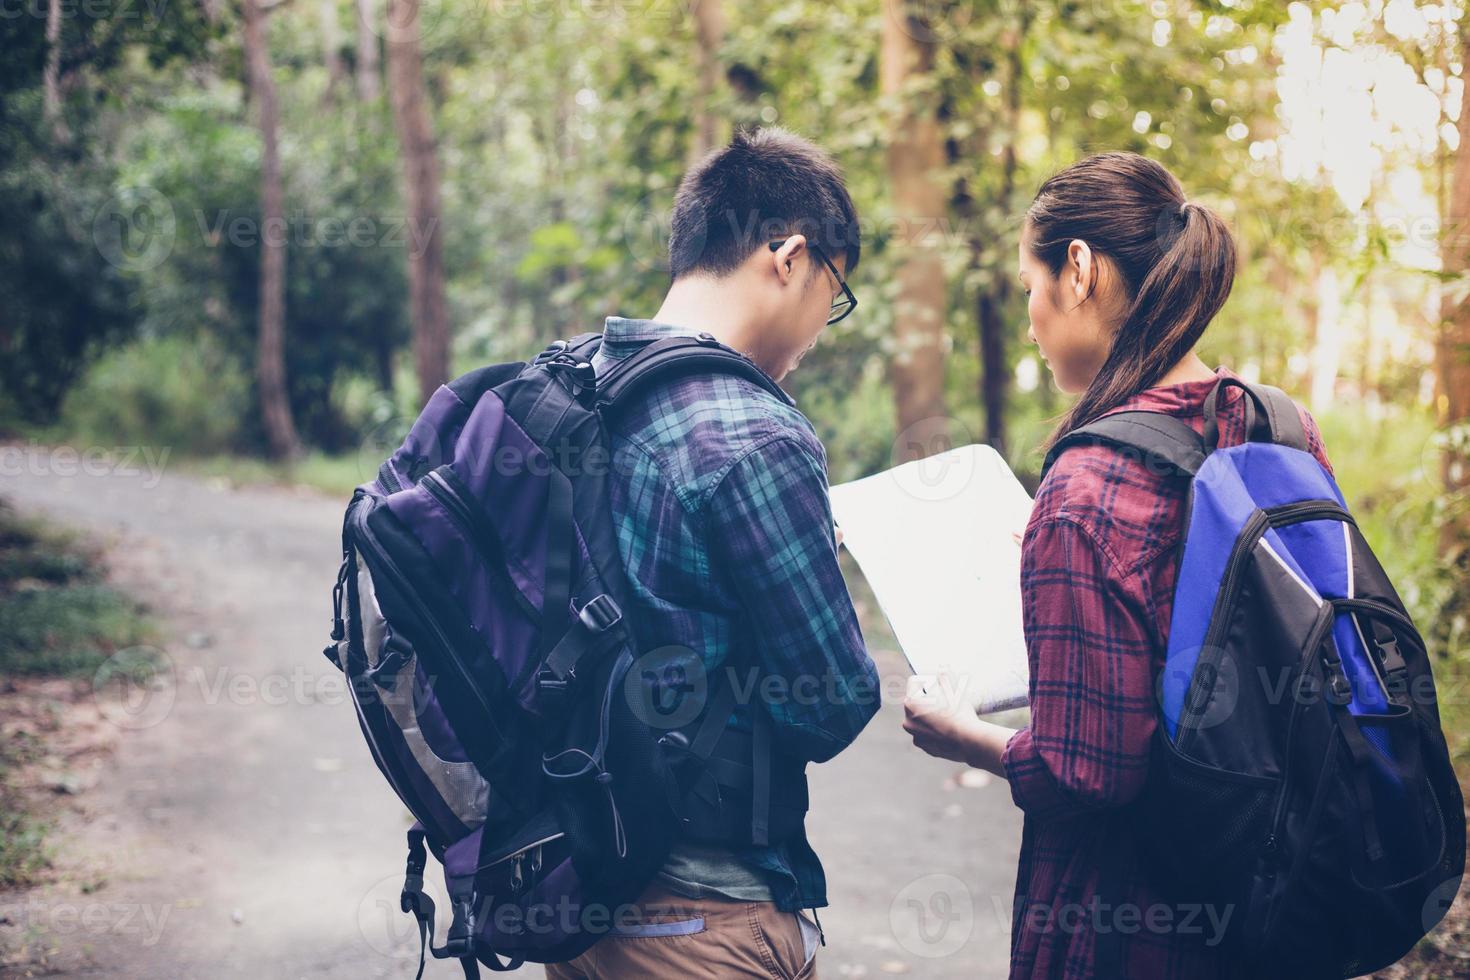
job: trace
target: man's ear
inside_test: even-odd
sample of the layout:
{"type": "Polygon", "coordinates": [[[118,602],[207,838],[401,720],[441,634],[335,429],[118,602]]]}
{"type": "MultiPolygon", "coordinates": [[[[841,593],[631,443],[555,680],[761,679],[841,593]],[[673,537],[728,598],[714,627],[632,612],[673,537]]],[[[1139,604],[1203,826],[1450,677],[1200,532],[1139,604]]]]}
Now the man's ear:
{"type": "Polygon", "coordinates": [[[781,247],[771,255],[775,270],[779,280],[783,286],[789,284],[794,274],[796,259],[807,251],[807,243],[803,234],[792,234],[786,238],[781,247]]]}
{"type": "Polygon", "coordinates": [[[1062,284],[1064,288],[1072,292],[1076,305],[1080,306],[1094,292],[1100,270],[1095,257],[1087,243],[1079,239],[1074,239],[1069,243],[1068,252],[1067,277],[1062,284]]]}

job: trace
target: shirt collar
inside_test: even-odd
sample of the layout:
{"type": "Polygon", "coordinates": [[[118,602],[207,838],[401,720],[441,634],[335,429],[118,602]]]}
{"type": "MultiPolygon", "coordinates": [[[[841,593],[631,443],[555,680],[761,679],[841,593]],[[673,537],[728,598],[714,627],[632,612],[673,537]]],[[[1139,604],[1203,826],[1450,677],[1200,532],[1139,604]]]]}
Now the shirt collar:
{"type": "Polygon", "coordinates": [[[626,343],[638,343],[676,336],[696,336],[699,331],[693,328],[646,319],[627,318],[616,316],[610,316],[605,319],[603,338],[605,343],[619,344],[626,343]]]}

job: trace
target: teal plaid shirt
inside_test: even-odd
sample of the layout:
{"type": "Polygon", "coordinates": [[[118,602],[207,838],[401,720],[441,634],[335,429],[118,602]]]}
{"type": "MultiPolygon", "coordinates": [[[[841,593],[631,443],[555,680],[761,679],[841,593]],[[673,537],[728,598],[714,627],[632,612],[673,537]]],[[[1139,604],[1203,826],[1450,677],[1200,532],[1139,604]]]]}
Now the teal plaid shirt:
{"type": "MultiPolygon", "coordinates": [[[[633,607],[625,610],[642,651],[681,646],[699,655],[707,678],[716,678],[734,653],[749,654],[765,682],[755,688],[757,703],[738,705],[730,724],[747,729],[750,710],[768,710],[773,720],[776,750],[805,762],[826,762],[853,741],[879,707],[879,684],[838,564],[827,485],[825,451],[805,415],[748,380],[730,375],[700,374],[676,379],[620,413],[612,438],[610,504],[633,607]]],[[[764,872],[777,905],[786,911],[827,905],[825,878],[820,862],[803,833],[770,847],[742,849],[737,858],[764,872]]],[[[651,321],[610,317],[592,366],[599,375],[649,341],[696,331],[651,321]]]]}

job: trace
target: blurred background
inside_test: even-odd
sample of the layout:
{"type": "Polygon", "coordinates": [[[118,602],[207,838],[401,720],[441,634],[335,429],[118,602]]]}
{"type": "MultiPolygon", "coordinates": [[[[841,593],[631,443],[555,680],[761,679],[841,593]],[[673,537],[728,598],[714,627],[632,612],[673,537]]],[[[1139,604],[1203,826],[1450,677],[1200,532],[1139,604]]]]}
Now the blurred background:
{"type": "MultiPolygon", "coordinates": [[[[843,165],[864,222],[857,313],[832,329],[786,383],[827,444],[833,484],[951,445],[987,441],[1034,487],[1040,442],[1066,405],[1031,344],[1014,264],[1020,216],[1043,179],[1087,153],[1125,148],[1157,158],[1232,225],[1243,257],[1233,296],[1202,342],[1205,360],[1287,389],[1317,416],[1344,493],[1434,650],[1446,726],[1464,764],[1470,651],[1470,304],[1470,114],[1461,111],[1470,28],[1462,2],[1203,0],[6,0],[0,7],[0,830],[0,969],[22,975],[406,975],[416,937],[377,908],[395,902],[401,819],[319,669],[340,511],[442,380],[486,362],[524,358],[611,315],[651,316],[667,284],[667,219],[680,173],[739,126],[782,125],[820,142],[843,165]]],[[[1019,821],[1005,788],[917,754],[905,744],[892,698],[861,743],[816,777],[813,839],[834,881],[823,975],[1003,975],[1019,821]],[[893,787],[892,806],[873,802],[874,779],[893,787]],[[965,932],[926,930],[926,913],[965,932]]],[[[1466,975],[1470,930],[1459,908],[1393,976],[1466,975]]],[[[866,633],[887,678],[904,673],[880,614],[854,574],[866,633]]]]}

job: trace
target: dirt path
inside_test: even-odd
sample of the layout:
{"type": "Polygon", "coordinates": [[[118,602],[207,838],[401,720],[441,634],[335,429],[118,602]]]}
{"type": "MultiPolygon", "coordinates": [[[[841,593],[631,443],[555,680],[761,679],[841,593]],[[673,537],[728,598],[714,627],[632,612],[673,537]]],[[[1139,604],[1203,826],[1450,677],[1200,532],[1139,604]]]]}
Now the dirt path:
{"type": "MultiPolygon", "coordinates": [[[[170,471],[151,476],[141,464],[105,472],[36,454],[0,472],[0,497],[95,532],[107,540],[114,580],[156,607],[165,628],[171,681],[109,714],[124,731],[97,787],[69,800],[57,837],[60,880],[26,894],[0,896],[0,946],[25,946],[37,965],[14,973],[118,977],[412,977],[418,945],[397,905],[405,814],[371,764],[336,671],[321,657],[343,500],[277,488],[242,489],[170,471]]],[[[811,837],[826,863],[833,906],[821,916],[829,942],[820,959],[822,976],[990,977],[1004,974],[1019,818],[1002,783],[967,789],[947,785],[955,767],[918,755],[903,736],[897,699],[891,698],[859,743],[834,763],[813,770],[811,837]]],[[[902,669],[893,655],[878,654],[891,690],[901,690],[902,669]]],[[[457,967],[435,963],[429,976],[459,976],[457,967]]]]}

